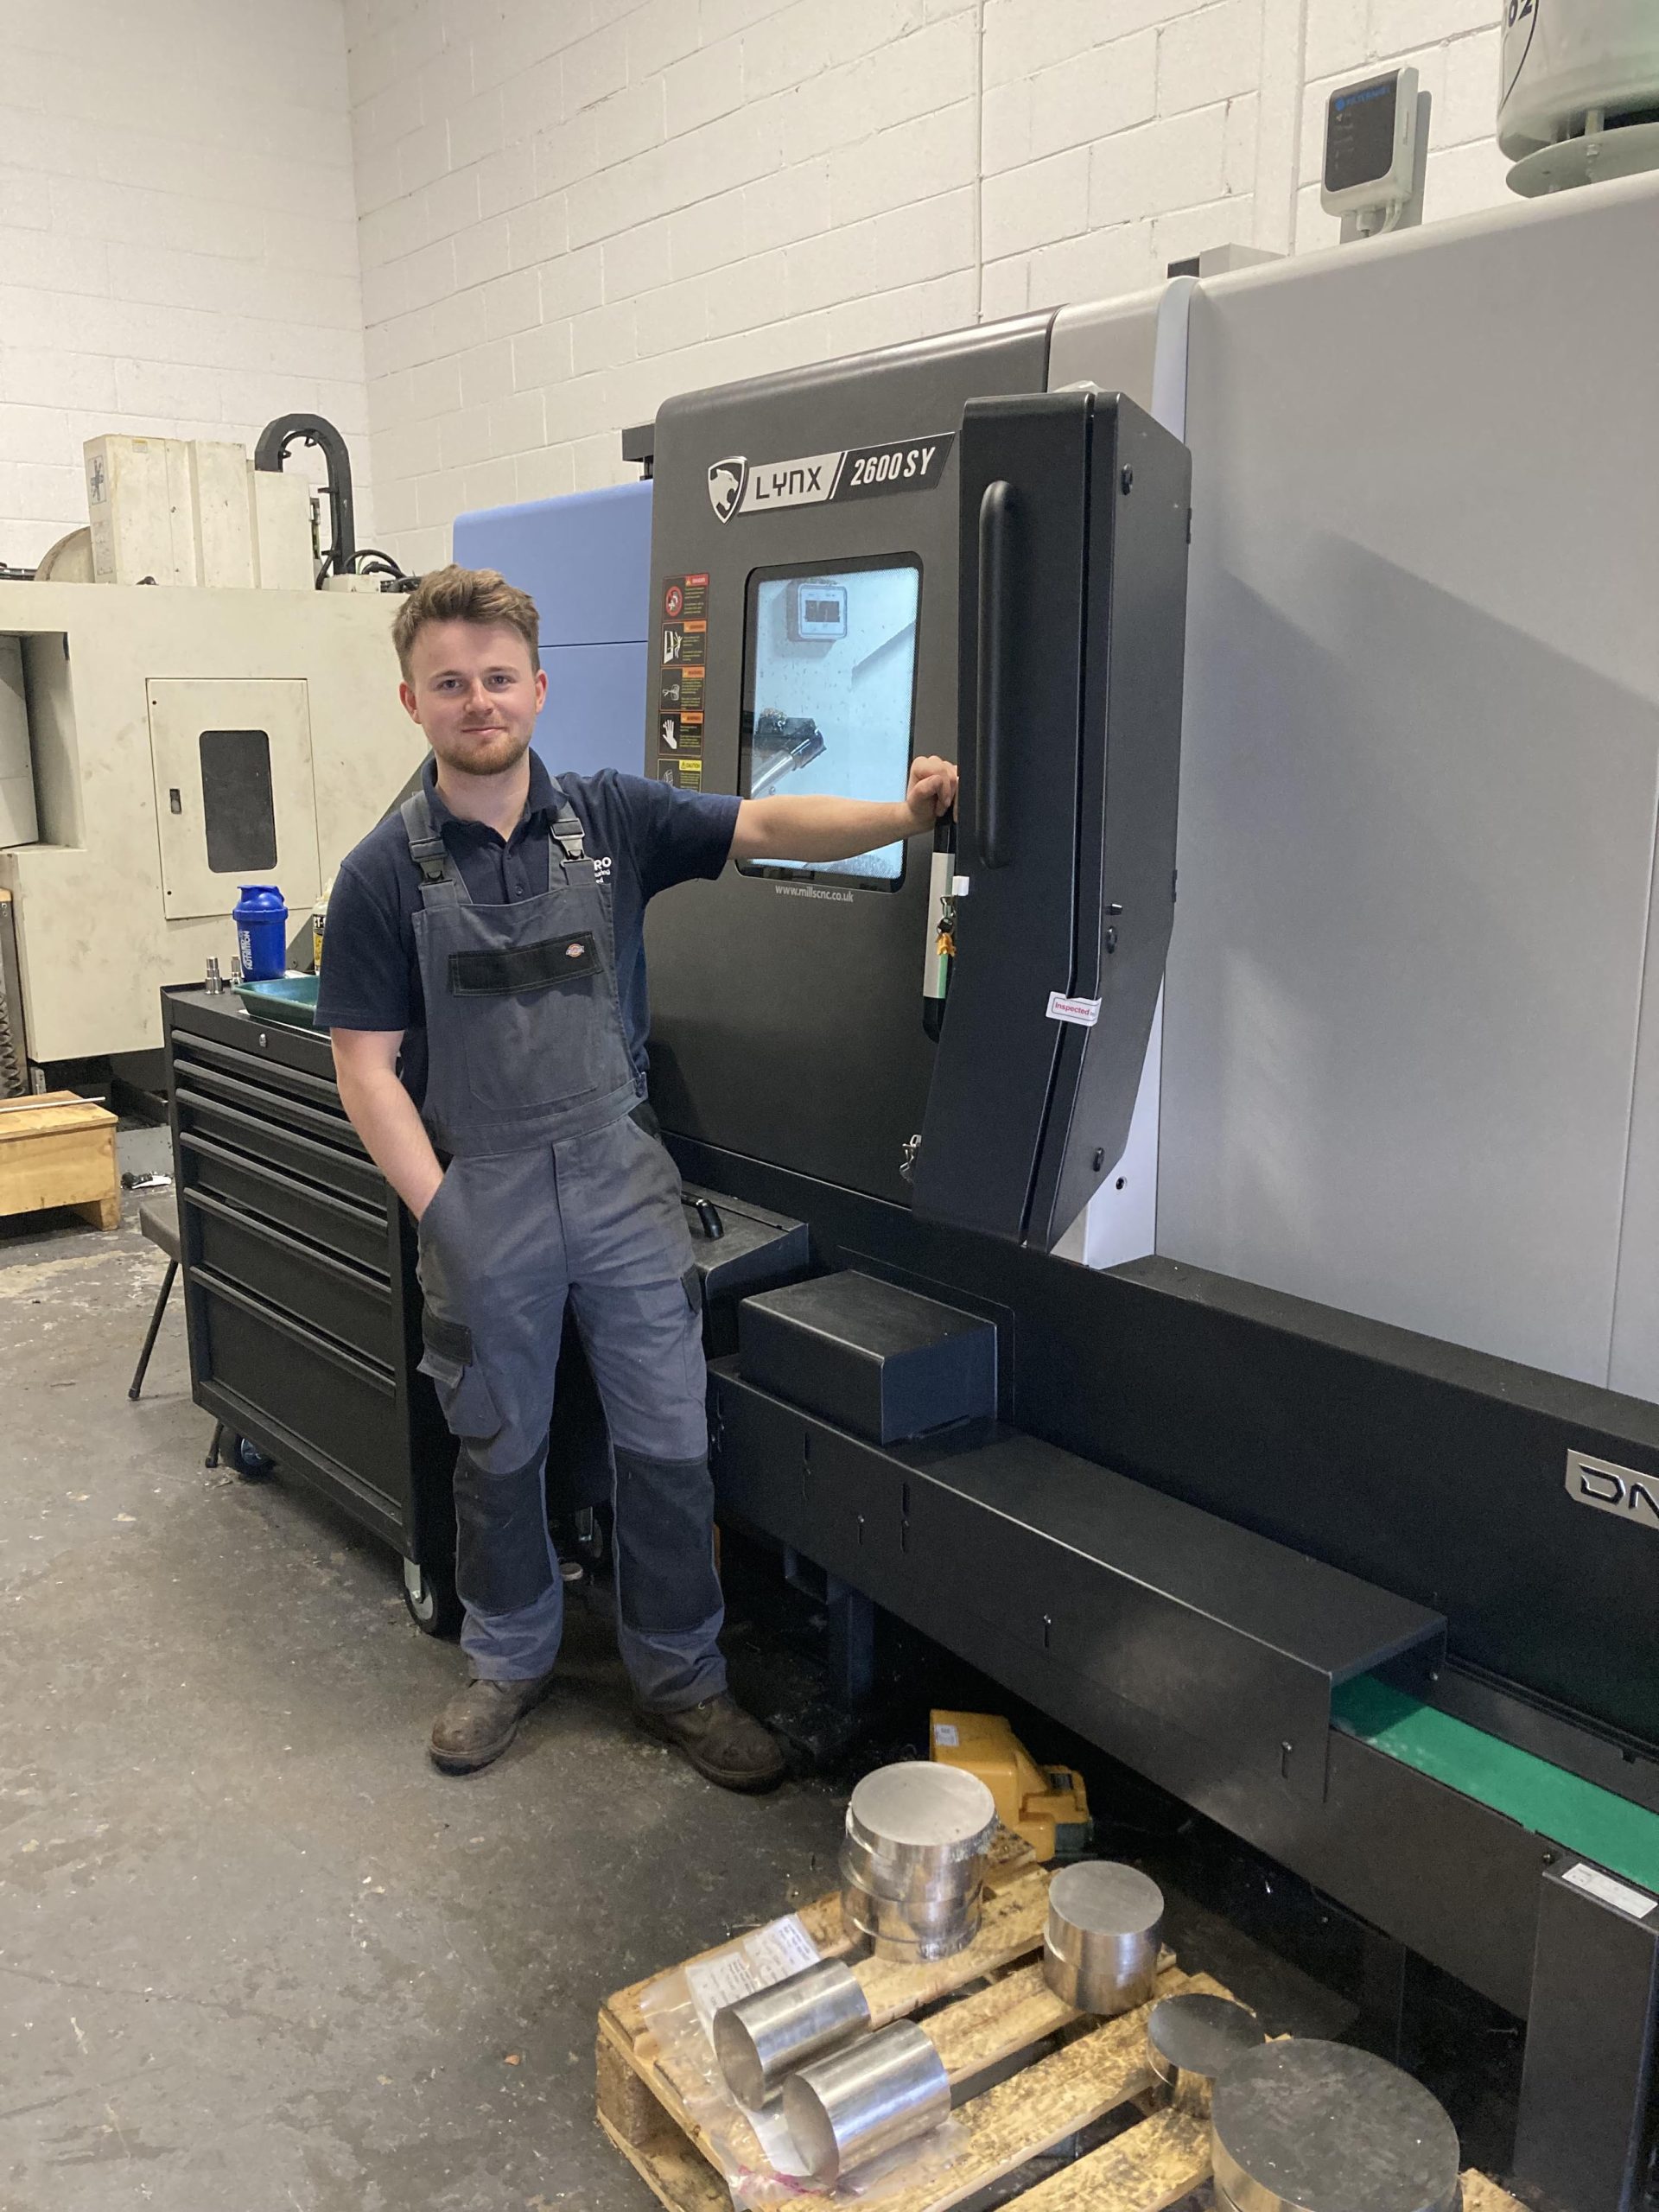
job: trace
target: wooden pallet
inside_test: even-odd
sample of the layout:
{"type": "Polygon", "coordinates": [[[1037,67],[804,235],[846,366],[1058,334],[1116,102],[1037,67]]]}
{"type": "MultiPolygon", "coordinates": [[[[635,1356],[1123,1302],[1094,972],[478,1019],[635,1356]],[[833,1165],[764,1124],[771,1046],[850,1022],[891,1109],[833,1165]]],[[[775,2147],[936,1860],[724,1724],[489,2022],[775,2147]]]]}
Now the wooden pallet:
{"type": "Polygon", "coordinates": [[[108,1230],[118,1227],[120,1217],[119,1176],[115,1147],[117,1117],[104,1108],[67,1091],[0,1101],[0,1216],[25,1214],[56,1207],[75,1208],[94,1226],[108,1230]]]}
{"type": "MultiPolygon", "coordinates": [[[[914,2014],[979,1980],[986,1984],[930,2016],[927,2024],[954,2087],[1029,2055],[1020,2069],[956,2108],[960,2139],[947,2158],[913,2184],[882,2200],[881,2212],[946,2212],[1125,2107],[1125,2130],[1010,2200],[1006,2212],[1166,2212],[1210,2179],[1209,2124],[1164,2107],[1134,2116],[1154,2085],[1145,2039],[1148,2006],[1112,2020],[1093,2023],[1069,2009],[1046,1987],[1039,1958],[1049,1877],[1019,1846],[991,1876],[980,1934],[967,1951],[934,1966],[901,1966],[867,1959],[855,1965],[876,2027],[914,2014]]],[[[655,1977],[613,1994],[600,2010],[597,2044],[597,2107],[600,2126],[669,2212],[732,2212],[732,2198],[686,2106],[686,2088],[658,2046],[640,2004],[655,1977]]],[[[836,1894],[801,1909],[799,1917],[826,1956],[848,1950],[836,1894]]],[[[1514,2201],[1483,2176],[1465,2176],[1465,2212],[1521,2212],[1514,2201]]],[[[1159,1996],[1188,1989],[1228,1994],[1211,1976],[1184,1972],[1166,1952],[1160,1967],[1159,1996]]],[[[790,2200],[804,2212],[828,2212],[849,2202],[834,2192],[804,2191],[790,2200]]]]}

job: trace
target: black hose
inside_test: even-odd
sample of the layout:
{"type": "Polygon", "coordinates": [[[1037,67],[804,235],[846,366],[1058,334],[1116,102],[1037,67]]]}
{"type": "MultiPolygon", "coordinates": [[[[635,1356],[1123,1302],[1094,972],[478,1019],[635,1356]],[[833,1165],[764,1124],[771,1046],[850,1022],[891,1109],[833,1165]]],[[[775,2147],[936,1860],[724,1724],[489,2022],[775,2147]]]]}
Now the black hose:
{"type": "Polygon", "coordinates": [[[332,539],[327,566],[340,575],[353,573],[357,557],[352,468],[345,439],[334,426],[321,416],[297,413],[273,419],[261,434],[255,448],[255,467],[280,473],[290,448],[298,441],[321,448],[325,457],[330,507],[332,539]]]}

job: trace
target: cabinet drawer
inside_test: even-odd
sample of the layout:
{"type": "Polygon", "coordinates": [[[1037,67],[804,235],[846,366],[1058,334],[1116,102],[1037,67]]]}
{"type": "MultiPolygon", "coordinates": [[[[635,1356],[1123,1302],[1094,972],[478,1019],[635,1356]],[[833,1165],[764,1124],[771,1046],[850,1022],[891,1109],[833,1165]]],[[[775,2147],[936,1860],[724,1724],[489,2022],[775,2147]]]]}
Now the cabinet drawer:
{"type": "Polygon", "coordinates": [[[346,1489],[365,1491],[404,1522],[409,1515],[408,1455],[397,1392],[392,1378],[268,1308],[249,1294],[199,1268],[190,1285],[200,1351],[206,1358],[200,1382],[217,1383],[296,1440],[323,1470],[336,1471],[346,1489]]]}
{"type": "Polygon", "coordinates": [[[202,1135],[188,1132],[181,1135],[180,1149],[183,1185],[211,1193],[237,1209],[295,1232],[309,1242],[389,1279],[391,1264],[385,1212],[355,1205],[243,1156],[202,1135]]]}
{"type": "Polygon", "coordinates": [[[270,1088],[327,1112],[343,1116],[336,1084],[330,1077],[289,1066],[255,1050],[238,1049],[219,1040],[184,1032],[174,1033],[174,1064],[181,1072],[193,1066],[208,1069],[257,1086],[270,1088]]]}
{"type": "MultiPolygon", "coordinates": [[[[205,1066],[176,1065],[175,1079],[179,1090],[221,1101],[264,1121],[305,1134],[316,1141],[363,1158],[368,1156],[343,1112],[276,1091],[258,1082],[205,1066]]],[[[263,1076],[264,1070],[252,1070],[249,1076],[263,1076]]]]}
{"type": "Polygon", "coordinates": [[[389,1285],[199,1190],[187,1189],[183,1195],[190,1225],[193,1265],[240,1287],[362,1357],[391,1370],[400,1358],[389,1285]]]}
{"type": "Polygon", "coordinates": [[[243,1106],[196,1091],[181,1084],[175,1092],[180,1131],[199,1133],[262,1162],[292,1172],[331,1192],[384,1210],[387,1203],[387,1188],[375,1165],[360,1152],[355,1154],[316,1135],[284,1126],[243,1106]]]}

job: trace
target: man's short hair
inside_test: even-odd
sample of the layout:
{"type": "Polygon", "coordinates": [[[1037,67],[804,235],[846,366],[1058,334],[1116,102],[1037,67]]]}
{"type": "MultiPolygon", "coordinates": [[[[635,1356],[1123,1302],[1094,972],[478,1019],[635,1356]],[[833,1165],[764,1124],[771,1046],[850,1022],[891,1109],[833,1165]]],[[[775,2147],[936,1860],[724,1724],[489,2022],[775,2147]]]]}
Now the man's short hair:
{"type": "Polygon", "coordinates": [[[453,563],[423,575],[413,591],[403,598],[391,632],[404,678],[409,680],[412,645],[421,630],[430,624],[458,620],[485,626],[501,624],[515,628],[525,641],[532,671],[539,671],[539,615],[531,595],[508,582],[498,571],[470,569],[453,563]]]}

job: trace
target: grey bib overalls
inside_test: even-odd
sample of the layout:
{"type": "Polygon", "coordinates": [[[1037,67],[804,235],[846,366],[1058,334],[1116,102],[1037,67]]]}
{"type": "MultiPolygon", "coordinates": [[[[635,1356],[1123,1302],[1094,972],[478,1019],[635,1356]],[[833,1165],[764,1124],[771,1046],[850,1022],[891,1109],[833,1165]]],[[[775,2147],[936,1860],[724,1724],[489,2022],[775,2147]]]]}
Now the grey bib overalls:
{"type": "Polygon", "coordinates": [[[676,1170],[664,1147],[631,1117],[643,1088],[633,1071],[620,1012],[609,888],[584,852],[582,827],[556,786],[546,893],[505,906],[475,905],[419,791],[401,809],[411,855],[422,876],[422,910],[413,918],[429,1042],[423,1121],[448,1169],[418,1225],[426,1371],[460,1447],[455,1481],[458,1587],[467,1611],[461,1642],[480,1677],[526,1679],[552,1667],[562,1630],[563,1586],[545,1522],[544,1464],[563,1313],[569,1300],[607,1414],[613,1452],[619,1641],[641,1703],[678,1711],[724,1690],[721,1597],[714,1567],[700,1305],[676,1170]]]}

